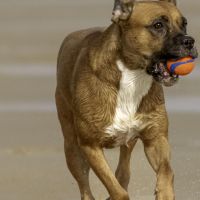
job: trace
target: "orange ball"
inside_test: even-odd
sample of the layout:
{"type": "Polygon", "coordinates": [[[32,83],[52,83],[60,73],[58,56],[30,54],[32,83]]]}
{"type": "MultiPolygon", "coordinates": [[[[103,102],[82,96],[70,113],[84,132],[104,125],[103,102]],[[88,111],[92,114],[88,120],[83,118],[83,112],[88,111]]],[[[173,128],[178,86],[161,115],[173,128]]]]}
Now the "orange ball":
{"type": "Polygon", "coordinates": [[[194,60],[192,57],[188,56],[189,57],[185,57],[175,61],[176,60],[168,60],[167,63],[167,67],[168,69],[172,74],[181,75],[183,76],[188,74],[191,73],[194,68],[195,65],[194,60]]]}

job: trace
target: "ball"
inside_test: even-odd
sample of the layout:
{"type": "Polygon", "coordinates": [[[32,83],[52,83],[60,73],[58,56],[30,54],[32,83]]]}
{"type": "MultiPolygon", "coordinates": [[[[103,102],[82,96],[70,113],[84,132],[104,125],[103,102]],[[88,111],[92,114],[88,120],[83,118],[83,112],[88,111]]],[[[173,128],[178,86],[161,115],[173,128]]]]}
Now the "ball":
{"type": "Polygon", "coordinates": [[[183,76],[188,74],[191,73],[194,68],[195,65],[194,60],[193,58],[188,56],[189,57],[185,57],[177,60],[168,60],[167,63],[167,68],[170,72],[170,73],[178,75],[182,75],[183,76]]]}

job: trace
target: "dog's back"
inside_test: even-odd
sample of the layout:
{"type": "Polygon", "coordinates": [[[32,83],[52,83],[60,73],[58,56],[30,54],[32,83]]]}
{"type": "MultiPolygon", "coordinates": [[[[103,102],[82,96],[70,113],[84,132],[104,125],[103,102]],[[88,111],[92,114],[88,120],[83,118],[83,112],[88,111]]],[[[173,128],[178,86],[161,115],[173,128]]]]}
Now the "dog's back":
{"type": "Polygon", "coordinates": [[[87,38],[91,35],[99,33],[100,35],[103,30],[103,28],[89,28],[91,29],[87,29],[74,32],[68,35],[65,39],[62,44],[58,55],[57,64],[57,90],[65,94],[70,94],[70,88],[72,76],[77,59],[81,50],[84,46],[83,42],[87,43],[87,38]]]}

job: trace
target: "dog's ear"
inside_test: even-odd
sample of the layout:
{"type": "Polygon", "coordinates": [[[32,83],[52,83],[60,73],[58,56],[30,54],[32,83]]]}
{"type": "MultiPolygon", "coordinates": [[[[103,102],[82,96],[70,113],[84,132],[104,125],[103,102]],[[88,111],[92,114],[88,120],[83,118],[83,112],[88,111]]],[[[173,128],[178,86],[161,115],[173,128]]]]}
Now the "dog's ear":
{"type": "Polygon", "coordinates": [[[177,5],[177,1],[175,0],[159,0],[161,1],[170,2],[174,4],[175,5],[177,5]]]}
{"type": "Polygon", "coordinates": [[[115,0],[112,16],[112,21],[116,23],[117,23],[121,20],[127,20],[130,16],[132,12],[135,0],[115,0]]]}

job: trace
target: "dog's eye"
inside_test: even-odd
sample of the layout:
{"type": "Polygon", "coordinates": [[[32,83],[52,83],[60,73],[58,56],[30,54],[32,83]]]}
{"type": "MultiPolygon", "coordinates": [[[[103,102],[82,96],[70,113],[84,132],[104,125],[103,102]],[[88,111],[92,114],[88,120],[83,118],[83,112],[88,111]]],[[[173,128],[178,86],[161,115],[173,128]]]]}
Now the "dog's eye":
{"type": "Polygon", "coordinates": [[[187,20],[184,20],[183,23],[183,27],[186,27],[188,24],[187,20]]]}
{"type": "Polygon", "coordinates": [[[187,30],[187,26],[188,22],[187,24],[187,19],[183,17],[182,20],[182,29],[186,34],[187,30]]]}
{"type": "Polygon", "coordinates": [[[158,22],[153,25],[155,29],[159,30],[163,28],[164,26],[162,22],[158,22]]]}
{"type": "Polygon", "coordinates": [[[168,28],[167,24],[161,19],[156,19],[148,28],[152,35],[153,34],[155,36],[164,37],[166,35],[168,28]]]}

